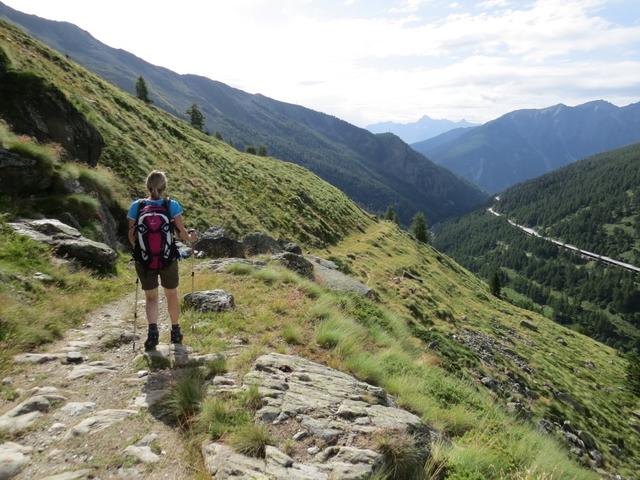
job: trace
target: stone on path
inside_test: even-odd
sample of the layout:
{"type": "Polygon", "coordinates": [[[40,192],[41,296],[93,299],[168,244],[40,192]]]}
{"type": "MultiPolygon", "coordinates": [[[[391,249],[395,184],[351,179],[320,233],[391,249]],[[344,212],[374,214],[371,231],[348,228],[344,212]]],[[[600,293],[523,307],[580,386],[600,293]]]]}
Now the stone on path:
{"type": "Polygon", "coordinates": [[[74,367],[71,372],[67,375],[67,379],[73,380],[89,376],[102,374],[115,373],[117,367],[109,362],[90,362],[92,363],[79,365],[74,367]]]}
{"type": "Polygon", "coordinates": [[[81,469],[83,470],[69,471],[42,478],[39,480],[83,480],[89,478],[93,478],[93,470],[89,469],[81,469]]]}
{"type": "Polygon", "coordinates": [[[18,474],[29,460],[32,447],[28,447],[12,442],[7,442],[0,444],[0,480],[6,480],[11,478],[18,474]]]}
{"type": "Polygon", "coordinates": [[[70,364],[78,364],[83,362],[84,361],[84,357],[81,352],[77,351],[69,351],[66,356],[65,359],[65,363],[70,364]]]}
{"type": "Polygon", "coordinates": [[[184,296],[184,304],[188,307],[203,312],[221,312],[233,308],[235,304],[233,295],[221,289],[214,289],[216,290],[199,291],[191,293],[184,296]]]}
{"type": "Polygon", "coordinates": [[[140,395],[135,398],[132,403],[133,407],[138,408],[150,408],[157,404],[168,394],[168,389],[159,389],[157,390],[151,390],[144,392],[140,395]]]}
{"type": "Polygon", "coordinates": [[[96,406],[95,402],[69,402],[60,409],[60,412],[65,415],[72,416],[79,416],[84,414],[95,410],[96,406]]]}
{"type": "Polygon", "coordinates": [[[107,428],[115,423],[123,420],[128,417],[137,413],[137,410],[113,409],[97,411],[94,415],[83,420],[69,430],[66,437],[78,436],[88,434],[93,434],[107,428]]]}
{"type": "Polygon", "coordinates": [[[14,363],[26,363],[37,364],[44,363],[56,360],[64,356],[61,354],[39,353],[25,353],[14,356],[14,363]]]}
{"type": "Polygon", "coordinates": [[[130,445],[123,450],[125,454],[133,457],[140,462],[146,464],[155,463],[160,460],[160,456],[154,453],[149,446],[144,446],[130,445]]]}

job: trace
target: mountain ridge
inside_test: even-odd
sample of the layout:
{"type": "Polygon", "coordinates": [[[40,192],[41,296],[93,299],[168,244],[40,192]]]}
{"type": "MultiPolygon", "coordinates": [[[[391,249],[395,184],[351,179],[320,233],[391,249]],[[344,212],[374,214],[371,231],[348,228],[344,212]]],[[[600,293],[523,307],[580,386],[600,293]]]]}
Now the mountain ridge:
{"type": "Polygon", "coordinates": [[[627,145],[640,141],[640,101],[621,107],[603,100],[594,100],[573,107],[559,104],[541,109],[523,109],[510,112],[480,126],[464,130],[456,129],[426,141],[412,144],[413,148],[491,193],[497,193],[515,184],[549,172],[591,155],[627,145]]]}
{"type": "Polygon", "coordinates": [[[380,137],[335,117],[297,105],[280,102],[260,94],[250,94],[217,81],[193,74],[178,74],[166,68],[152,65],[129,52],[104,45],[87,32],[68,22],[54,22],[18,12],[0,3],[0,15],[16,23],[35,36],[126,91],[133,92],[135,80],[141,75],[146,79],[152,101],[159,107],[181,118],[185,118],[184,111],[193,103],[198,103],[205,116],[206,127],[212,132],[219,131],[226,140],[243,150],[247,146],[267,145],[270,155],[303,166],[339,188],[365,208],[380,213],[390,205],[395,205],[402,223],[408,224],[415,212],[424,211],[432,224],[467,211],[484,201],[485,195],[478,188],[432,162],[406,145],[387,136],[380,137]]]}

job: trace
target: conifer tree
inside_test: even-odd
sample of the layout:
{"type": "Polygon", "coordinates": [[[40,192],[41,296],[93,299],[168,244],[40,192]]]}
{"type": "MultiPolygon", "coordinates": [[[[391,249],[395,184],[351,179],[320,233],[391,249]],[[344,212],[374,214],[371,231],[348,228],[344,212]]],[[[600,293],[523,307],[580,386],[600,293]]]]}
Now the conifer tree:
{"type": "Polygon", "coordinates": [[[148,94],[148,89],[144,79],[141,75],[137,81],[135,86],[136,90],[136,96],[147,104],[151,103],[148,94]]]}
{"type": "Polygon", "coordinates": [[[502,297],[501,296],[501,284],[500,280],[499,271],[498,270],[494,270],[493,274],[491,276],[489,283],[491,294],[498,298],[502,297]]]}
{"type": "Polygon", "coordinates": [[[245,151],[247,152],[245,153],[256,155],[257,153],[256,148],[252,146],[247,146],[245,151]]]}
{"type": "Polygon", "coordinates": [[[635,395],[640,396],[640,355],[634,351],[627,355],[628,362],[626,375],[627,377],[627,381],[632,391],[635,395]]]}
{"type": "Polygon", "coordinates": [[[411,231],[418,241],[425,243],[429,243],[429,233],[427,229],[427,224],[425,216],[422,212],[417,212],[413,218],[411,227],[411,231]]]}
{"type": "Polygon", "coordinates": [[[189,109],[187,109],[186,113],[190,118],[190,122],[193,127],[201,131],[204,131],[204,121],[205,117],[200,110],[197,104],[193,104],[189,109]]]}
{"type": "Polygon", "coordinates": [[[395,209],[393,205],[389,205],[384,215],[384,219],[389,220],[393,222],[398,223],[398,220],[397,215],[395,209]]]}
{"type": "Polygon", "coordinates": [[[260,145],[258,149],[257,155],[265,157],[267,156],[267,147],[264,145],[260,145]]]}
{"type": "Polygon", "coordinates": [[[222,141],[223,140],[223,136],[222,136],[221,132],[217,131],[215,133],[215,138],[222,141]]]}

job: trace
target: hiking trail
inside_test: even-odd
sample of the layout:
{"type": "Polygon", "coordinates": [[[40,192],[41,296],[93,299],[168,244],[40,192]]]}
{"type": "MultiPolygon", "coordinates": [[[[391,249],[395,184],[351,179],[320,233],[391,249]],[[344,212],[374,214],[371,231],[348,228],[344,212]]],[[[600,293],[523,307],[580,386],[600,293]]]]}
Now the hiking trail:
{"type": "MultiPolygon", "coordinates": [[[[0,447],[0,478],[66,480],[90,478],[145,478],[182,479],[193,478],[193,467],[189,463],[179,430],[163,421],[162,415],[154,410],[154,405],[164,396],[176,370],[168,369],[151,372],[141,366],[146,326],[143,297],[137,302],[138,313],[136,349],[132,350],[134,294],[130,294],[119,300],[104,306],[88,316],[83,325],[67,331],[62,339],[46,346],[46,350],[18,355],[10,377],[3,379],[3,384],[12,388],[20,395],[14,402],[3,400],[0,424],[5,442],[0,447]]],[[[167,317],[165,299],[161,297],[159,326],[161,343],[155,356],[190,355],[190,348],[178,346],[175,350],[167,344],[170,325],[167,317]]]]}

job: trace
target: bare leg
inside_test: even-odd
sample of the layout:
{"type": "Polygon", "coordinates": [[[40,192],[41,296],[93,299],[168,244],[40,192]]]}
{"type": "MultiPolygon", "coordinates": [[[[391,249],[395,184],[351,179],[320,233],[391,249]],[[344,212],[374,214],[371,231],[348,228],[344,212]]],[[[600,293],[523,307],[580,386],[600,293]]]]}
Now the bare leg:
{"type": "Polygon", "coordinates": [[[159,299],[158,288],[151,290],[145,290],[146,303],[145,305],[146,309],[146,313],[148,324],[157,324],[158,318],[158,303],[159,299]]]}
{"type": "Polygon", "coordinates": [[[179,324],[179,313],[178,292],[178,288],[174,289],[165,289],[165,293],[167,301],[167,306],[168,310],[171,320],[172,325],[176,325],[179,324]]]}

